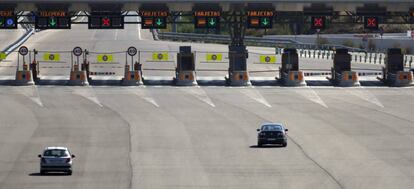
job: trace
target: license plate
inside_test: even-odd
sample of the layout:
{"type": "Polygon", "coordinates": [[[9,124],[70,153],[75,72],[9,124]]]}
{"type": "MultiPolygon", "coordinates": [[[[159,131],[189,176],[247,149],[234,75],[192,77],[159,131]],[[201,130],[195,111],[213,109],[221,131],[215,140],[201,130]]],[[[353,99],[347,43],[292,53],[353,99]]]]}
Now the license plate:
{"type": "Polygon", "coordinates": [[[273,138],[271,138],[267,140],[271,141],[275,141],[277,139],[273,138]]]}

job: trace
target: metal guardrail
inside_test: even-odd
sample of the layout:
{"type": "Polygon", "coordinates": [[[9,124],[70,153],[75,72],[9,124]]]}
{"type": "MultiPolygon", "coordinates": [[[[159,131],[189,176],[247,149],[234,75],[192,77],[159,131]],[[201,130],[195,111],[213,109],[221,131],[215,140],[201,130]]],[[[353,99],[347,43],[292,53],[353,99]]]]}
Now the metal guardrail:
{"type": "MultiPolygon", "coordinates": [[[[272,39],[259,37],[245,36],[245,42],[247,45],[258,46],[274,47],[285,48],[310,49],[323,50],[329,50],[341,48],[347,48],[351,52],[365,52],[364,49],[355,48],[342,45],[332,44],[319,44],[302,43],[298,41],[289,39],[272,39]]],[[[184,41],[198,41],[215,43],[226,44],[230,44],[231,40],[230,36],[226,35],[208,34],[186,33],[161,32],[160,32],[159,31],[158,36],[159,39],[167,40],[184,41]]]]}
{"type": "MultiPolygon", "coordinates": [[[[231,40],[230,36],[226,35],[208,34],[185,33],[183,33],[161,32],[158,35],[159,39],[173,40],[186,41],[201,41],[219,43],[223,43],[228,44],[231,40]]],[[[293,44],[297,43],[297,41],[286,39],[279,40],[275,41],[257,37],[245,37],[245,42],[252,45],[254,44],[274,47],[276,43],[277,44],[293,44]]]]}

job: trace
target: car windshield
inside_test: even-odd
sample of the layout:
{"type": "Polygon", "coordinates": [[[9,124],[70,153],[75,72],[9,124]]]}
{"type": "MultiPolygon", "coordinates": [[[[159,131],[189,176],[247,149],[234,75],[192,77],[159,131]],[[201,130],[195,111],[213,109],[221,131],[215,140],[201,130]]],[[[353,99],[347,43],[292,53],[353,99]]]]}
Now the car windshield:
{"type": "Polygon", "coordinates": [[[282,126],[278,125],[263,125],[261,130],[264,131],[282,131],[282,126]]]}
{"type": "Polygon", "coordinates": [[[47,150],[44,152],[44,156],[50,156],[61,157],[68,156],[68,152],[67,154],[66,150],[56,149],[52,149],[54,150],[47,150]]]}

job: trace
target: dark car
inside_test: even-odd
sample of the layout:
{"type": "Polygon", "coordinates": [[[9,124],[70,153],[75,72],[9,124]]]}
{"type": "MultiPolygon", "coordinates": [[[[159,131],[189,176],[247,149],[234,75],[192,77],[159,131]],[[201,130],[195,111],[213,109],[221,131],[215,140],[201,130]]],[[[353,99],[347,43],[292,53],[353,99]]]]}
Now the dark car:
{"type": "Polygon", "coordinates": [[[284,147],[288,146],[287,145],[287,133],[288,129],[285,129],[283,125],[279,123],[267,123],[262,125],[260,129],[257,129],[258,133],[258,144],[256,144],[260,147],[267,144],[277,144],[281,145],[284,147]]]}

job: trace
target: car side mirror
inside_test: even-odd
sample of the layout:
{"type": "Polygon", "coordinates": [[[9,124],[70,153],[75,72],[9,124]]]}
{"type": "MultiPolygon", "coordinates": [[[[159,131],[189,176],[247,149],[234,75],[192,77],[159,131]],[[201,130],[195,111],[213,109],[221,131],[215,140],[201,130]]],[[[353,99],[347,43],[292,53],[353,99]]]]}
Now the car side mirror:
{"type": "Polygon", "coordinates": [[[257,132],[260,132],[260,129],[257,129],[257,132]]]}
{"type": "Polygon", "coordinates": [[[285,129],[286,133],[288,130],[289,129],[285,129]]]}
{"type": "Polygon", "coordinates": [[[39,154],[38,157],[41,158],[43,156],[39,154]]]}
{"type": "Polygon", "coordinates": [[[72,154],[71,157],[73,158],[77,157],[76,156],[72,154]]]}

